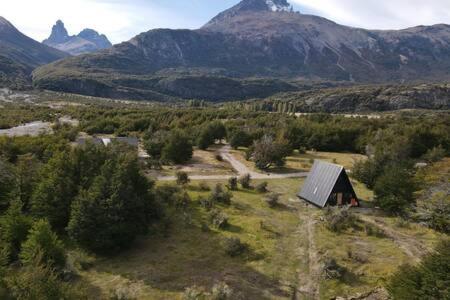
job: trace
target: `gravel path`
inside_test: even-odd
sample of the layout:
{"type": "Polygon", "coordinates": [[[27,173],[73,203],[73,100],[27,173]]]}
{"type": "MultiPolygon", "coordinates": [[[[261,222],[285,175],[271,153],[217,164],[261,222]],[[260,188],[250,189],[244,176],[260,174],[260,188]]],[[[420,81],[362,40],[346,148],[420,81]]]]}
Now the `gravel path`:
{"type": "MultiPolygon", "coordinates": [[[[250,174],[252,179],[271,179],[294,178],[298,178],[305,177],[309,174],[307,172],[289,173],[284,174],[268,173],[264,173],[256,172],[250,169],[244,164],[234,157],[230,152],[231,148],[228,144],[219,149],[219,152],[225,161],[229,162],[238,175],[236,176],[241,176],[246,174],[250,174]]],[[[237,175],[192,175],[188,177],[192,180],[226,180],[237,175]]],[[[176,176],[161,176],[156,179],[163,181],[171,181],[176,180],[176,176]]]]}

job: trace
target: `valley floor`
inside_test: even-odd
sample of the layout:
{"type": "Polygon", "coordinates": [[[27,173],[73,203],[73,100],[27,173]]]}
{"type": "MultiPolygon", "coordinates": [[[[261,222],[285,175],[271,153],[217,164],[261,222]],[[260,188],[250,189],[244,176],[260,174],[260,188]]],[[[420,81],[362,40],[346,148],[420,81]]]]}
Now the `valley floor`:
{"type": "MultiPolygon", "coordinates": [[[[243,299],[329,299],[336,296],[352,296],[371,292],[382,286],[387,277],[403,263],[419,260],[440,238],[439,234],[417,225],[411,225],[405,228],[399,226],[396,218],[389,218],[370,210],[358,212],[364,222],[374,224],[386,233],[385,237],[368,236],[365,232],[351,230],[338,234],[328,231],[323,222],[323,211],[298,200],[295,196],[304,179],[285,178],[269,180],[269,191],[281,194],[281,203],[275,208],[269,208],[264,200],[264,196],[251,189],[233,192],[232,205],[218,207],[229,216],[230,227],[222,231],[213,227],[205,228],[208,223],[208,212],[200,206],[197,198],[209,194],[198,189],[199,181],[193,181],[187,190],[192,199],[188,211],[173,216],[165,234],[159,235],[151,234],[142,238],[127,252],[113,258],[98,258],[92,268],[81,273],[83,279],[90,283],[93,291],[100,299],[123,293],[138,299],[182,299],[185,289],[194,286],[202,287],[208,290],[216,283],[225,282],[243,299]],[[250,247],[245,255],[233,258],[225,255],[223,242],[226,237],[238,237],[250,247]],[[324,275],[323,262],[331,257],[348,270],[343,279],[327,279],[324,275]]],[[[211,186],[224,181],[207,181],[211,186]]]]}

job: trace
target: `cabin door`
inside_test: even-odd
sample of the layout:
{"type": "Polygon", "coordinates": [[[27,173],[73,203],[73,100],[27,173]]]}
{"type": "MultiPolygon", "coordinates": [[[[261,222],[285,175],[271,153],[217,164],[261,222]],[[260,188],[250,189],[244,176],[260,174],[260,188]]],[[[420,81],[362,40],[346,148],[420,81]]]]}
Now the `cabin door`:
{"type": "Polygon", "coordinates": [[[342,206],[343,204],[343,195],[342,193],[338,193],[337,196],[337,204],[338,206],[342,206]]]}

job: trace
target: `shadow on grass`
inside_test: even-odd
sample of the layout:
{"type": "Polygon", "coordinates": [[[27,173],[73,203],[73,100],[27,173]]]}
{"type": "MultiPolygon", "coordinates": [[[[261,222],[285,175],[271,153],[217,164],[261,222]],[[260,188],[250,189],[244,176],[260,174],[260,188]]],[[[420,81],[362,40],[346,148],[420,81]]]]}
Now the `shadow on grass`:
{"type": "MultiPolygon", "coordinates": [[[[144,237],[137,241],[130,250],[122,253],[111,259],[105,259],[97,264],[96,269],[101,271],[124,276],[134,281],[142,281],[149,287],[162,293],[167,292],[176,292],[183,293],[185,289],[194,285],[209,289],[218,282],[225,282],[236,292],[243,296],[243,299],[270,299],[290,296],[289,292],[283,289],[278,281],[256,270],[247,264],[248,262],[263,259],[264,255],[252,249],[248,250],[240,256],[232,258],[227,255],[223,246],[223,241],[225,237],[222,232],[213,230],[205,231],[201,229],[202,215],[198,208],[192,207],[192,212],[194,224],[187,226],[180,220],[175,219],[170,227],[168,236],[150,236],[144,237]]],[[[230,232],[241,232],[242,228],[231,225],[226,230],[230,232]]]]}

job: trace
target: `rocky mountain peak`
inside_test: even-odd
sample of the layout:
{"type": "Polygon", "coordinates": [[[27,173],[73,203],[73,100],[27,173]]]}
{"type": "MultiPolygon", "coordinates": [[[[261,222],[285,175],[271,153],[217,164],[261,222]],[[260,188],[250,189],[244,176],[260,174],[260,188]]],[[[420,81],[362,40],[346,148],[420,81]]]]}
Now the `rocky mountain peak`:
{"type": "Polygon", "coordinates": [[[59,19],[53,27],[52,26],[52,31],[50,36],[44,43],[48,42],[49,43],[62,43],[66,42],[69,38],[69,36],[68,32],[65,27],[64,23],[60,20],[59,19]]]}
{"type": "Polygon", "coordinates": [[[256,12],[293,12],[293,6],[286,0],[242,0],[241,2],[227,10],[221,13],[214,18],[207,24],[204,26],[207,27],[210,25],[226,21],[228,19],[230,19],[239,15],[256,12]]]}
{"type": "Polygon", "coordinates": [[[54,26],[53,26],[51,34],[49,38],[43,41],[44,44],[73,55],[78,55],[93,52],[104,49],[110,48],[112,45],[106,36],[98,33],[98,32],[92,29],[85,29],[77,35],[69,35],[62,21],[58,20],[54,26]]]}

